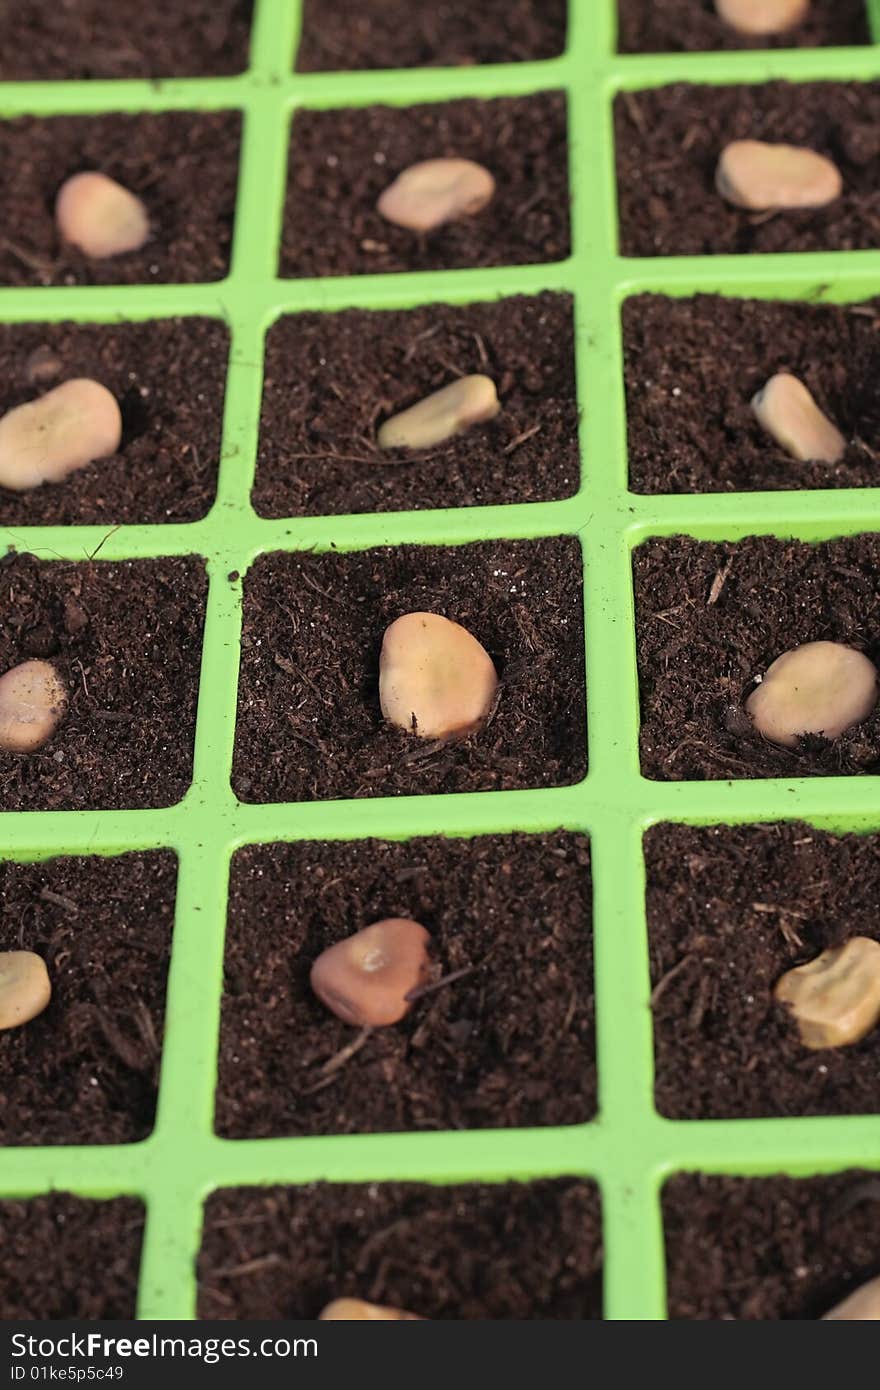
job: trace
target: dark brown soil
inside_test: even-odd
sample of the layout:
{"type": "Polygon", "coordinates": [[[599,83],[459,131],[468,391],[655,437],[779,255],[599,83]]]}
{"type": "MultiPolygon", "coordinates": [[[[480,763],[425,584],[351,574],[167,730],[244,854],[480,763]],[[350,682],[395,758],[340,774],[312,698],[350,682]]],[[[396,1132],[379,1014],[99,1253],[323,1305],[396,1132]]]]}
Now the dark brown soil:
{"type": "Polygon", "coordinates": [[[4,209],[4,233],[0,241],[0,285],[116,284],[215,281],[227,274],[235,203],[241,117],[235,112],[173,113],[40,118],[24,117],[0,125],[0,201],[4,209]],[[54,202],[61,184],[72,174],[93,168],[108,174],[143,199],[150,215],[154,235],[142,250],[103,260],[89,260],[72,247],[60,247],[54,221],[54,202]]]}
{"type": "Polygon", "coordinates": [[[242,71],[247,65],[252,0],[174,0],[173,4],[142,8],[128,0],[78,0],[73,4],[49,0],[28,0],[28,4],[5,3],[0,14],[0,80],[111,78],[133,78],[225,75],[242,71]]]}
{"type": "Polygon", "coordinates": [[[776,747],[757,736],[742,705],[757,679],[781,653],[814,639],[840,641],[863,651],[880,664],[880,599],[876,579],[880,561],[880,538],[866,535],[816,545],[753,536],[736,544],[701,543],[686,537],[649,540],[634,552],[638,658],[642,706],[641,761],[644,775],[655,780],[753,778],[876,773],[880,764],[880,712],[832,742],[816,736],[804,737],[796,750],[776,747]]]}
{"type": "Polygon", "coordinates": [[[618,0],[619,20],[619,48],[621,52],[669,52],[684,51],[785,48],[867,44],[870,40],[865,0],[812,0],[807,18],[793,29],[781,35],[750,37],[739,34],[717,16],[714,0],[618,0]]]}
{"type": "Polygon", "coordinates": [[[512,835],[460,840],[435,839],[256,846],[239,851],[233,864],[221,1036],[217,1130],[228,1137],[555,1125],[583,1122],[595,1116],[596,1095],[589,847],[586,837],[562,833],[537,836],[512,835]],[[450,983],[425,996],[400,1025],[376,1031],[327,1084],[321,1068],[357,1035],[319,1003],[309,987],[309,969],[322,950],[364,926],[388,916],[413,917],[427,927],[432,937],[433,983],[447,978],[450,983]]]}
{"type": "Polygon", "coordinates": [[[48,1009],[24,1027],[0,1032],[0,1073],[4,1078],[0,1107],[0,1143],[4,1145],[124,1143],[143,1139],[153,1130],[176,884],[176,856],[165,851],[112,857],[63,858],[37,863],[0,862],[0,950],[35,950],[47,963],[53,995],[48,1009]]]}
{"type": "Polygon", "coordinates": [[[485,0],[477,7],[472,0],[447,0],[443,5],[413,4],[411,0],[362,0],[354,9],[349,0],[304,0],[301,40],[296,62],[298,72],[442,66],[453,66],[548,59],[559,55],[565,47],[567,0],[485,0]]]}
{"type": "Polygon", "coordinates": [[[69,687],[69,707],[54,737],[39,751],[25,755],[0,752],[0,807],[4,810],[164,807],[178,802],[190,784],[202,633],[207,587],[204,564],[193,557],[111,563],[40,561],[30,555],[9,554],[0,563],[0,672],[32,657],[49,659],[69,687]]]}
{"type": "Polygon", "coordinates": [[[260,451],[253,500],[259,514],[272,517],[414,509],[545,500],[569,496],[577,491],[580,472],[571,296],[549,294],[460,307],[438,305],[398,312],[349,311],[335,314],[304,313],[279,320],[268,336],[260,451]],[[375,437],[380,423],[457,378],[470,373],[487,373],[496,383],[503,410],[497,418],[429,451],[379,451],[375,437]]]}
{"type": "Polygon", "coordinates": [[[200,1265],[199,1317],[207,1319],[314,1319],[335,1296],[357,1296],[436,1319],[483,1320],[572,1320],[601,1318],[601,1234],[598,1191],[592,1183],[563,1179],[524,1184],[433,1186],[425,1184],[327,1185],[219,1190],[207,1199],[200,1265]]]}
{"type": "Polygon", "coordinates": [[[875,386],[880,367],[880,300],[851,306],[790,304],[702,295],[683,300],[643,294],[625,302],[623,314],[631,489],[641,493],[676,493],[877,486],[880,481],[880,409],[875,386]],[[757,425],[749,402],[770,376],[779,371],[791,372],[807,385],[820,406],[842,431],[850,444],[840,463],[797,463],[757,425]]]}
{"type": "Polygon", "coordinates": [[[559,537],[536,541],[483,543],[458,547],[405,546],[345,554],[276,553],[259,557],[245,580],[242,654],[233,785],[243,801],[271,802],[566,785],[582,779],[586,764],[581,550],[576,538],[559,537]],[[378,700],[378,660],[384,630],[394,619],[409,611],[434,611],[461,623],[488,649],[503,683],[495,717],[478,733],[458,743],[427,741],[383,723],[378,700]]]}
{"type": "Polygon", "coordinates": [[[93,377],[107,387],[119,402],[123,417],[123,442],[119,453],[72,474],[61,485],[46,485],[23,494],[0,489],[0,522],[7,525],[182,522],[204,517],[213,501],[220,448],[226,361],[229,349],[229,331],[219,321],[192,318],[106,325],[34,324],[0,326],[0,415],[74,377],[93,377]]]}
{"type": "Polygon", "coordinates": [[[399,108],[381,106],[329,111],[300,109],[293,118],[280,274],[286,278],[524,264],[562,260],[570,251],[566,102],[563,93],[552,92],[490,101],[470,100],[399,108]],[[375,209],[378,197],[406,167],[425,159],[452,155],[472,159],[488,167],[498,183],[492,201],[482,213],[421,236],[386,221],[375,209]]]}
{"type": "Polygon", "coordinates": [[[145,1211],[141,1201],[128,1197],[94,1201],[62,1192],[24,1200],[0,1200],[0,1318],[7,1321],[48,1319],[69,1320],[134,1319],[145,1211]]]}
{"type": "Polygon", "coordinates": [[[666,1237],[669,1317],[674,1319],[779,1320],[820,1318],[853,1290],[880,1272],[880,1183],[876,1174],[855,1171],[807,1179],[710,1177],[702,1175],[677,1175],[664,1187],[663,1200],[666,1237]]]}
{"type": "Polygon", "coordinates": [[[688,1119],[866,1113],[880,1111],[880,1029],[850,1047],[813,1051],[803,1047],[789,1012],[773,1002],[772,992],[782,973],[857,935],[880,939],[876,905],[880,895],[880,837],[856,835],[834,836],[800,823],[738,827],[720,826],[701,828],[663,824],[648,831],[645,843],[652,973],[657,1105],[664,1116],[688,1119]]]}
{"type": "Polygon", "coordinates": [[[617,96],[615,108],[621,251],[625,256],[642,256],[864,249],[880,246],[880,83],[773,83],[760,85],[714,86],[676,85],[617,96]],[[725,144],[740,137],[805,146],[831,157],[841,170],[845,187],[842,197],[826,208],[770,214],[749,212],[729,205],[714,189],[715,170],[725,144]]]}

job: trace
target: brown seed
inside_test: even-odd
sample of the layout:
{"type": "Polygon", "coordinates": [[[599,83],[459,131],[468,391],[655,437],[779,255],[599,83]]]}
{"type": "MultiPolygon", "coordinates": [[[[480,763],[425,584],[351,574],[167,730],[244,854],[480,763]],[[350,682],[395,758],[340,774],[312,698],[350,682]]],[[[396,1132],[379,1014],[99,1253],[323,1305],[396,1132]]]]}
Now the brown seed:
{"type": "Polygon", "coordinates": [[[40,660],[28,660],[7,671],[0,679],[0,749],[13,752],[32,752],[44,745],[53,735],[65,712],[67,704],[67,692],[55,669],[47,662],[40,660]]]}
{"type": "Polygon", "coordinates": [[[413,1004],[405,997],[426,982],[430,964],[428,950],[430,935],[422,925],[409,919],[391,918],[374,923],[323,951],[311,968],[310,981],[313,991],[329,1009],[345,1022],[362,1027],[385,1027],[396,1023],[408,1013],[413,1004]]]}
{"type": "Polygon", "coordinates": [[[807,1048],[818,1049],[846,1046],[857,1043],[880,1022],[880,942],[856,935],[843,945],[825,950],[813,961],[788,971],[778,981],[774,991],[776,1002],[788,1006],[797,1024],[801,1041],[807,1048]]]}
{"type": "Polygon", "coordinates": [[[494,194],[495,180],[486,168],[470,160],[458,158],[437,158],[412,165],[403,171],[378,199],[377,210],[387,221],[423,234],[449,222],[473,216],[483,210],[494,194]]]}
{"type": "Polygon", "coordinates": [[[857,1289],[823,1316],[823,1320],[880,1320],[880,1275],[857,1289]]]}
{"type": "Polygon", "coordinates": [[[0,951],[0,1030],[7,1030],[27,1023],[45,1010],[51,998],[51,986],[45,962],[41,957],[30,951],[0,951]]]}
{"type": "Polygon", "coordinates": [[[47,482],[59,482],[69,474],[98,459],[110,456],[118,450],[122,433],[122,419],[118,404],[112,394],[98,382],[83,378],[67,381],[36,400],[16,407],[0,419],[0,486],[16,491],[28,490],[47,482]]]}
{"type": "Polygon", "coordinates": [[[787,373],[779,373],[770,378],[764,387],[754,397],[751,403],[753,412],[762,428],[791,456],[801,461],[820,461],[833,464],[839,461],[846,449],[846,440],[837,428],[820,410],[808,389],[795,377],[787,373]]]}
{"type": "Polygon", "coordinates": [[[382,714],[388,722],[424,738],[439,739],[466,736],[479,728],[488,716],[498,691],[498,678],[492,660],[480,643],[463,627],[437,614],[417,612],[404,615],[391,624],[385,632],[380,657],[379,695],[382,714]]]}
{"type": "Polygon", "coordinates": [[[59,234],[62,240],[75,246],[87,256],[94,259],[103,259],[140,249],[149,238],[149,221],[147,211],[141,200],[113,179],[97,171],[89,171],[74,175],[65,181],[57,195],[55,211],[59,234]]]}
{"type": "Polygon", "coordinates": [[[801,23],[808,16],[809,0],[715,0],[716,11],[722,21],[741,34],[756,36],[781,34],[801,23]]]}
{"type": "Polygon", "coordinates": [[[840,172],[831,160],[812,150],[784,144],[773,144],[752,140],[737,140],[727,145],[721,154],[716,173],[716,186],[721,196],[734,205],[752,211],[816,208],[829,204],[840,196],[843,187],[840,172]]]}
{"type": "Polygon", "coordinates": [[[806,644],[785,653],[772,663],[758,686],[746,701],[746,707],[756,729],[771,742],[794,749],[803,734],[816,734],[831,740],[868,718],[878,701],[878,670],[864,654],[840,643],[820,641],[806,644]]]}
{"type": "Polygon", "coordinates": [[[425,1320],[416,1315],[391,1307],[374,1304],[354,1298],[340,1298],[333,1301],[326,1306],[319,1315],[319,1320],[425,1320]]]}
{"type": "Polygon", "coordinates": [[[385,422],[379,429],[377,439],[381,449],[410,448],[427,448],[451,438],[472,426],[492,419],[501,411],[494,382],[485,375],[476,374],[462,377],[385,422]]]}

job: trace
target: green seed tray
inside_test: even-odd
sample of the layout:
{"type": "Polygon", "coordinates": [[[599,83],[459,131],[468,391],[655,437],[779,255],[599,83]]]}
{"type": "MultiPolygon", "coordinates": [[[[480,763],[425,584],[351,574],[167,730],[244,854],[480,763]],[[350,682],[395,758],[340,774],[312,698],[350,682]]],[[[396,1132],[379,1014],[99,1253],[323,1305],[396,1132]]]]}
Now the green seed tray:
{"type": "MultiPolygon", "coordinates": [[[[654,1110],[642,834],[655,821],[737,822],[804,817],[822,828],[880,830],[880,785],[875,777],[663,784],[641,778],[630,550],[648,536],[682,532],[713,541],[764,533],[813,541],[880,528],[880,489],[642,497],[628,492],[619,314],[622,300],[641,291],[852,301],[880,292],[880,252],[634,260],[618,257],[611,111],[615,92],[681,80],[714,83],[875,79],[880,75],[878,47],[685,55],[616,55],[616,0],[570,0],[568,49],[554,61],[456,69],[303,75],[291,72],[300,19],[299,0],[257,0],[249,69],[239,77],[154,82],[12,83],[0,86],[0,116],[238,108],[245,114],[231,272],[216,285],[31,288],[0,290],[0,321],[98,321],[195,314],[222,317],[233,333],[217,497],[207,518],[184,525],[4,529],[0,542],[47,558],[84,559],[103,541],[100,560],[181,554],[203,555],[210,577],[192,787],[173,809],[0,814],[0,853],[13,859],[171,847],[180,857],[176,917],[156,1126],[146,1142],[117,1146],[9,1148],[0,1152],[0,1199],[62,1189],[93,1197],[139,1194],[148,1207],[137,1311],[141,1318],[192,1318],[203,1199],[216,1187],[243,1184],[402,1180],[452,1181],[585,1175],[599,1182],[603,1202],[606,1317],[616,1319],[666,1316],[659,1188],[673,1170],[795,1175],[880,1164],[880,1116],[689,1122],[663,1120],[654,1110]],[[281,840],[548,830],[557,826],[588,832],[592,839],[600,1113],[596,1122],[568,1128],[227,1141],[212,1132],[229,859],[241,844],[281,840]],[[584,558],[590,773],[579,785],[555,789],[266,806],[238,804],[230,788],[239,652],[241,587],[226,578],[265,551],[534,537],[577,533],[584,558]],[[571,499],[536,504],[276,521],[258,518],[250,504],[260,409],[264,334],[276,317],[293,311],[469,302],[546,289],[575,294],[582,486],[571,499]],[[298,105],[324,108],[522,94],[549,89],[567,91],[574,253],[552,265],[289,281],[275,278],[291,113],[298,105]]],[[[869,0],[874,34],[880,39],[880,0],[869,0]]]]}

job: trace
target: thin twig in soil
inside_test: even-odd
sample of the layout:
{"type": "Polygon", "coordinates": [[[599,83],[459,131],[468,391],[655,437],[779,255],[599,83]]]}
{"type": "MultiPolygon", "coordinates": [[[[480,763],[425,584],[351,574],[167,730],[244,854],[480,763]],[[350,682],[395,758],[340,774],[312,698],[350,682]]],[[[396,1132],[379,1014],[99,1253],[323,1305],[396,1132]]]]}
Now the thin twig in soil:
{"type": "Polygon", "coordinates": [[[303,1089],[299,1094],[310,1095],[322,1089],[334,1081],[337,1074],[357,1052],[359,1052],[374,1031],[372,1027],[368,1026],[363,1028],[352,1041],[341,1049],[319,1068],[320,1079],[312,1085],[303,1089]]]}
{"type": "Polygon", "coordinates": [[[41,889],[39,896],[42,900],[55,906],[62,908],[72,916],[77,916],[79,911],[78,905],[70,899],[54,892],[48,888],[45,887],[41,889]]]}
{"type": "Polygon", "coordinates": [[[733,558],[731,556],[721,568],[717,571],[713,580],[707,600],[707,606],[713,606],[718,600],[725,585],[733,564],[733,558]]]}
{"type": "Polygon", "coordinates": [[[475,973],[477,966],[470,966],[451,973],[433,982],[409,991],[404,997],[407,1002],[414,1002],[423,997],[475,973]]]}
{"type": "Polygon", "coordinates": [[[541,423],[536,425],[522,433],[510,442],[502,451],[505,456],[513,452],[525,442],[537,434],[542,428],[541,423]]]}
{"type": "Polygon", "coordinates": [[[650,997],[650,1006],[653,1008],[662,996],[670,983],[687,967],[698,959],[692,953],[686,955],[674,966],[663,975],[654,988],[650,997]]]}

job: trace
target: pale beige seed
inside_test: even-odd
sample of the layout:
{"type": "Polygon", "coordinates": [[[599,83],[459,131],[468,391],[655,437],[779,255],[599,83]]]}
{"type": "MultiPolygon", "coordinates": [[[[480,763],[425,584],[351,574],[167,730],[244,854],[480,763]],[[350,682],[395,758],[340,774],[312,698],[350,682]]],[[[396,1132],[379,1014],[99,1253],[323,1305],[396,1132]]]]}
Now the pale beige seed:
{"type": "Polygon", "coordinates": [[[113,179],[97,171],[87,171],[68,178],[58,192],[55,209],[56,221],[61,241],[74,245],[89,258],[103,259],[140,249],[148,240],[150,228],[146,208],[139,198],[113,179]]]}
{"type": "Polygon", "coordinates": [[[385,632],[380,657],[379,695],[382,713],[388,722],[424,738],[441,739],[465,736],[482,726],[496,698],[499,677],[486,650],[464,627],[437,614],[414,611],[395,620],[385,632]]]}
{"type": "Polygon", "coordinates": [[[861,1040],[880,1022],[880,942],[856,935],[841,946],[828,949],[811,962],[788,971],[778,981],[774,991],[777,1002],[787,1006],[796,1021],[801,1041],[809,1049],[822,1049],[852,1045],[861,1040]]]}
{"type": "Polygon", "coordinates": [[[53,667],[49,663],[39,660],[27,660],[0,676],[0,749],[13,752],[32,752],[44,745],[53,735],[65,712],[67,705],[67,693],[64,685],[53,667]]]}
{"type": "Polygon", "coordinates": [[[843,185],[840,172],[831,160],[813,150],[784,144],[772,144],[748,139],[731,142],[722,152],[716,171],[716,186],[721,196],[737,207],[755,211],[806,209],[826,206],[840,197],[843,185]]]}
{"type": "Polygon", "coordinates": [[[0,1030],[7,1030],[27,1023],[45,1010],[51,998],[51,986],[45,962],[41,957],[30,951],[0,951],[0,1030]]]}
{"type": "Polygon", "coordinates": [[[488,376],[476,374],[462,377],[385,422],[378,431],[378,442],[381,449],[409,448],[418,449],[430,447],[450,439],[474,425],[491,420],[500,412],[500,407],[494,382],[488,376]]]}
{"type": "Polygon", "coordinates": [[[385,219],[395,224],[420,233],[429,232],[447,223],[476,215],[488,205],[495,191],[495,181],[491,173],[483,166],[470,160],[458,158],[438,158],[415,164],[405,169],[381,195],[376,208],[385,219]]]}
{"type": "Polygon", "coordinates": [[[716,11],[720,19],[742,35],[757,36],[782,34],[806,20],[809,10],[809,0],[715,0],[716,11]]]}
{"type": "Polygon", "coordinates": [[[793,458],[802,461],[838,462],[846,451],[846,439],[819,408],[806,386],[790,373],[779,373],[770,378],[764,387],[754,397],[751,403],[752,409],[761,427],[793,458]]]}
{"type": "Polygon", "coordinates": [[[823,1320],[880,1320],[880,1275],[860,1287],[824,1315],[823,1320]]]}
{"type": "Polygon", "coordinates": [[[820,641],[806,644],[785,653],[771,664],[760,683],[746,701],[746,707],[756,729],[772,743],[794,748],[803,734],[821,735],[831,740],[868,718],[878,702],[878,671],[864,654],[842,644],[820,641]]]}
{"type": "Polygon", "coordinates": [[[410,919],[392,918],[377,922],[326,949],[314,962],[310,976],[311,987],[327,1008],[348,1023],[363,1027],[386,1027],[398,1022],[410,1011],[413,1001],[406,997],[427,981],[430,963],[428,951],[431,938],[425,927],[410,919]]]}
{"type": "Polygon", "coordinates": [[[417,1315],[391,1307],[374,1304],[355,1298],[340,1298],[333,1301],[326,1306],[319,1315],[319,1320],[424,1320],[417,1315]]]}
{"type": "Polygon", "coordinates": [[[36,400],[16,407],[0,419],[0,487],[22,492],[48,482],[57,483],[73,472],[96,460],[113,455],[121,445],[122,419],[116,399],[102,384],[86,378],[78,378],[63,383],[36,400]]]}

